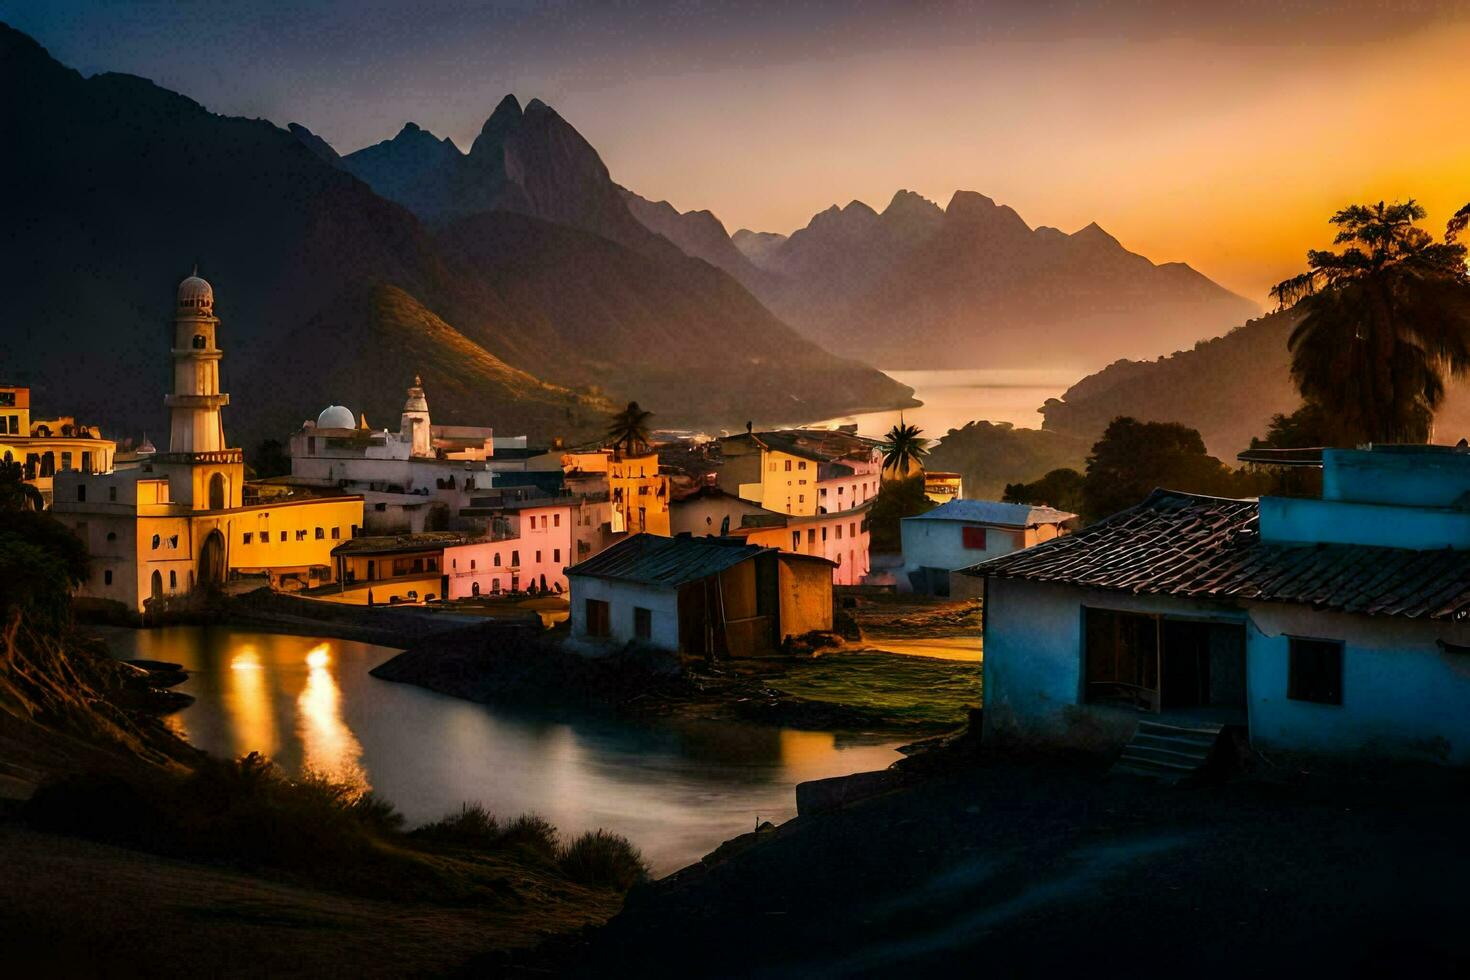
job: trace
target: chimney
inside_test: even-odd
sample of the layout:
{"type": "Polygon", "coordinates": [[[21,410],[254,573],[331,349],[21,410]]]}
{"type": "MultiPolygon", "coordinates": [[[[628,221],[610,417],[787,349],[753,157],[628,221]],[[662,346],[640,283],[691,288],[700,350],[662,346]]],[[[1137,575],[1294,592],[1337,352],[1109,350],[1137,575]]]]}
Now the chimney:
{"type": "Polygon", "coordinates": [[[748,435],[753,433],[753,421],[748,420],[746,424],[746,431],[748,435]]]}

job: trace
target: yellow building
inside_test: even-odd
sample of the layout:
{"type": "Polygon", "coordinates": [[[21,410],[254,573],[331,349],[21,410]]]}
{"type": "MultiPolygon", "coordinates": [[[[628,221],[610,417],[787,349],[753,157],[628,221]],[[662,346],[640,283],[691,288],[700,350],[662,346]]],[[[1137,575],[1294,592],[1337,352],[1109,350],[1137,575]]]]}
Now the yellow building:
{"type": "Polygon", "coordinates": [[[272,584],[314,585],[332,581],[332,548],[356,534],[362,522],[362,497],[329,490],[257,500],[245,487],[242,450],[226,445],[220,412],[230,399],[221,390],[212,287],[195,275],[179,286],[172,349],[174,389],[165,399],[170,411],[170,451],[140,456],[135,464],[106,473],[86,473],[76,469],[57,473],[52,511],[87,543],[92,560],[91,578],[79,590],[82,595],[119,601],[138,611],[150,602],[221,584],[233,574],[267,574],[272,584]]]}
{"type": "Polygon", "coordinates": [[[926,496],[934,503],[942,505],[953,500],[962,499],[962,477],[960,473],[942,471],[924,470],[926,496]]]}
{"type": "Polygon", "coordinates": [[[724,489],[774,512],[800,516],[837,513],[859,507],[876,497],[881,483],[881,464],[876,443],[843,430],[783,430],[730,436],[720,441],[723,463],[717,479],[724,489]]]}
{"type": "Polygon", "coordinates": [[[582,492],[596,492],[599,483],[605,482],[611,505],[611,532],[616,533],[646,533],[664,536],[671,535],[669,477],[661,472],[658,456],[654,451],[639,455],[628,455],[609,449],[564,453],[562,463],[568,488],[582,492]]]}
{"type": "Polygon", "coordinates": [[[30,389],[26,386],[0,385],[0,461],[20,463],[23,468],[23,479],[38,488],[47,507],[52,503],[54,475],[59,471],[76,470],[86,473],[105,473],[112,469],[116,448],[115,441],[102,438],[98,427],[79,424],[74,417],[66,416],[53,419],[33,419],[30,407],[30,389]]]}

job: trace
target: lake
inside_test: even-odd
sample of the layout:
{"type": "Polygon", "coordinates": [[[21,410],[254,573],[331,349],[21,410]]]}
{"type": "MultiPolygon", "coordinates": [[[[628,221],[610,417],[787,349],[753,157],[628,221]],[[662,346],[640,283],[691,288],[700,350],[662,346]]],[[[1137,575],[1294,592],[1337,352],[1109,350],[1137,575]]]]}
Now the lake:
{"type": "Polygon", "coordinates": [[[309,768],[391,800],[413,825],[435,819],[469,801],[479,801],[502,817],[536,811],[570,834],[601,827],[626,835],[643,850],[659,875],[681,868],[760,821],[781,822],[795,815],[794,786],[801,781],[886,767],[898,758],[898,742],[722,722],[637,724],[601,719],[570,719],[492,708],[373,678],[367,671],[398,652],[390,648],[343,640],[248,632],[221,627],[181,627],[106,632],[115,656],[181,662],[191,675],[178,689],[197,697],[197,703],[167,719],[176,731],[198,747],[227,758],[259,750],[293,773],[309,768]]]}
{"type": "Polygon", "coordinates": [[[882,438],[902,415],[905,421],[919,426],[929,439],[940,439],[950,428],[960,428],[971,421],[1009,422],[1018,427],[1040,428],[1043,420],[1038,408],[1049,398],[1058,397],[1086,373],[1075,369],[1050,368],[1046,369],[976,369],[884,371],[889,377],[913,388],[923,406],[912,409],[867,413],[830,419],[811,424],[818,427],[857,423],[859,435],[882,438]]]}

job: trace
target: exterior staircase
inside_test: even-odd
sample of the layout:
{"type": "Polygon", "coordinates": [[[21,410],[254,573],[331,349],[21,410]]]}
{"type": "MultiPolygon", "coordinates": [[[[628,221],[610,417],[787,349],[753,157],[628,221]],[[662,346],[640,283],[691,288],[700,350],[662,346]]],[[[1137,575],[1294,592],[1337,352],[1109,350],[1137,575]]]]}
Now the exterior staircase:
{"type": "Polygon", "coordinates": [[[1192,723],[1187,726],[1151,721],[1140,721],[1132,738],[1125,746],[1112,771],[1150,778],[1169,783],[1177,783],[1198,774],[1208,761],[1220,737],[1224,725],[1207,723],[1192,723]]]}

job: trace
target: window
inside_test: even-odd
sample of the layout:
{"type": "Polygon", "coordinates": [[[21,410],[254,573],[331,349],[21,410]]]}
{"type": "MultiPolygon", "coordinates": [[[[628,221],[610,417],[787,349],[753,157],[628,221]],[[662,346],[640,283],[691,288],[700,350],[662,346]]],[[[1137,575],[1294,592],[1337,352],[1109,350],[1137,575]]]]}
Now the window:
{"type": "Polygon", "coordinates": [[[843,529],[842,525],[838,524],[835,528],[835,536],[837,540],[841,540],[843,537],[843,529]]]}
{"type": "Polygon", "coordinates": [[[798,470],[807,470],[807,462],[801,461],[798,465],[798,470]]]}
{"type": "Polygon", "coordinates": [[[784,469],[786,472],[790,472],[792,469],[792,460],[786,460],[785,462],[784,469]]]}
{"type": "Polygon", "coordinates": [[[502,558],[501,554],[496,552],[493,557],[493,565],[496,567],[500,567],[502,563],[502,558]]]}
{"type": "Polygon", "coordinates": [[[511,552],[511,566],[519,566],[520,562],[518,549],[511,552]]]}
{"type": "Polygon", "coordinates": [[[305,541],[307,533],[305,529],[298,529],[295,533],[295,541],[305,541]]]}
{"type": "Polygon", "coordinates": [[[253,532],[244,532],[242,536],[242,544],[251,544],[253,540],[253,532]]]}
{"type": "Polygon", "coordinates": [[[319,526],[314,528],[314,538],[317,540],[321,540],[325,539],[325,529],[319,526]]]}
{"type": "Polygon", "coordinates": [[[170,570],[169,575],[169,587],[171,591],[175,590],[177,587],[177,574],[175,570],[170,570]]]}
{"type": "Polygon", "coordinates": [[[1334,705],[1342,705],[1342,676],[1343,644],[1337,641],[1291,637],[1289,641],[1289,669],[1287,694],[1289,699],[1334,705]]]}
{"type": "Polygon", "coordinates": [[[179,538],[177,534],[171,536],[168,541],[169,547],[174,549],[178,548],[179,538]]]}
{"type": "Polygon", "coordinates": [[[535,550],[535,559],[536,563],[540,563],[542,560],[542,550],[535,550]]]}
{"type": "Polygon", "coordinates": [[[849,526],[849,536],[855,538],[858,534],[857,526],[856,522],[852,522],[849,526]]]}
{"type": "Polygon", "coordinates": [[[560,527],[560,514],[554,514],[553,517],[553,527],[560,527]]]}
{"type": "Polygon", "coordinates": [[[76,498],[78,502],[86,502],[86,485],[83,483],[78,483],[76,489],[76,498]]]}
{"type": "Polygon", "coordinates": [[[828,527],[821,527],[821,541],[826,542],[828,538],[828,527]]]}
{"type": "Polygon", "coordinates": [[[193,349],[205,349],[207,341],[205,336],[201,334],[195,334],[192,339],[192,345],[193,349]]]}
{"type": "Polygon", "coordinates": [[[807,542],[809,546],[816,544],[816,528],[809,528],[807,531],[807,542]]]}
{"type": "MultiPolygon", "coordinates": [[[[841,485],[837,489],[837,495],[842,497],[844,489],[841,485]]],[[[825,495],[825,490],[823,492],[825,495]]]]}
{"type": "Polygon", "coordinates": [[[283,530],[279,532],[279,541],[284,543],[287,539],[287,531],[283,530]]]}
{"type": "MultiPolygon", "coordinates": [[[[475,571],[477,564],[477,560],[472,558],[470,561],[470,569],[475,571]]],[[[456,564],[457,566],[457,559],[456,564]]]]}
{"type": "Polygon", "coordinates": [[[81,468],[83,472],[92,472],[92,453],[89,451],[83,451],[81,454],[81,468]]]}
{"type": "Polygon", "coordinates": [[[967,526],[962,528],[962,545],[965,549],[976,550],[985,550],[987,546],[986,529],[982,527],[967,526]]]}
{"type": "Polygon", "coordinates": [[[635,638],[644,640],[651,640],[651,610],[641,607],[634,607],[633,614],[635,638]]]}
{"type": "Polygon", "coordinates": [[[334,526],[331,530],[330,536],[332,540],[340,540],[340,527],[334,526]]]}
{"type": "Polygon", "coordinates": [[[804,503],[805,499],[805,494],[798,494],[798,503],[804,503]]]}
{"type": "Polygon", "coordinates": [[[561,551],[559,548],[553,550],[553,562],[557,563],[561,563],[561,551]]]}
{"type": "Polygon", "coordinates": [[[156,534],[151,537],[151,545],[152,549],[156,550],[160,547],[161,539],[159,535],[156,534]]]}
{"type": "Polygon", "coordinates": [[[799,550],[800,546],[800,532],[795,530],[792,534],[792,550],[795,551],[799,550]]]}
{"type": "Polygon", "coordinates": [[[591,598],[585,600],[585,607],[586,635],[593,637],[610,637],[610,609],[606,601],[591,598]]]}
{"type": "Polygon", "coordinates": [[[113,580],[113,572],[110,570],[105,570],[103,574],[104,582],[105,585],[111,585],[113,580]]]}

